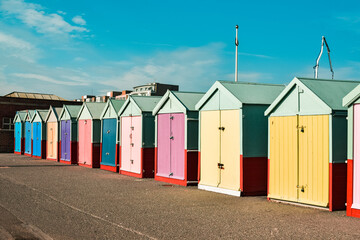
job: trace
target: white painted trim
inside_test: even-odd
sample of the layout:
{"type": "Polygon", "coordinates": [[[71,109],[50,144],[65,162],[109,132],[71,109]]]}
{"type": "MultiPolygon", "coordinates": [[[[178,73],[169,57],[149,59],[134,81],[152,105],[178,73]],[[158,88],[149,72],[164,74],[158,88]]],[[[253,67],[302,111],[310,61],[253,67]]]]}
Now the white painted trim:
{"type": "Polygon", "coordinates": [[[353,209],[359,209],[360,211],[360,204],[358,203],[353,203],[351,207],[353,209]]]}
{"type": "Polygon", "coordinates": [[[230,190],[228,189],[221,188],[209,186],[199,184],[198,187],[198,189],[203,190],[210,191],[218,193],[225,194],[233,196],[240,197],[241,195],[241,191],[230,190]]]}
{"type": "Polygon", "coordinates": [[[329,118],[329,163],[333,163],[333,123],[332,119],[333,117],[330,113],[329,118]]]}

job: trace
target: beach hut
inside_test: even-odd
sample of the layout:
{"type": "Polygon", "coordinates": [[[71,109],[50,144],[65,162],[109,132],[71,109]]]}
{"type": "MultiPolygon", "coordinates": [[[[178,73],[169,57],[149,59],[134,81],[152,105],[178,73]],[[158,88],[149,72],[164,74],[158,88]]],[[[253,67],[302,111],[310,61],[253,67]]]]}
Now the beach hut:
{"type": "Polygon", "coordinates": [[[154,165],[155,129],[154,116],[152,116],[152,111],[161,98],[157,96],[134,96],[130,95],[120,110],[118,114],[120,118],[120,168],[119,173],[122,174],[140,178],[149,178],[154,177],[154,165]]]}
{"type": "Polygon", "coordinates": [[[100,118],[102,127],[101,136],[101,156],[100,167],[101,169],[116,172],[118,171],[119,161],[118,157],[119,155],[119,146],[117,140],[118,112],[125,102],[125,100],[119,100],[109,99],[102,113],[100,118]]]}
{"type": "Polygon", "coordinates": [[[35,112],[35,110],[27,110],[27,113],[25,119],[25,146],[24,155],[31,156],[32,156],[32,127],[31,120],[35,112]]]}
{"type": "Polygon", "coordinates": [[[32,156],[36,158],[42,159],[46,159],[46,124],[45,120],[48,113],[48,110],[35,110],[35,112],[31,120],[32,126],[32,156]]]}
{"type": "Polygon", "coordinates": [[[204,93],[192,92],[177,92],[168,90],[156,106],[152,113],[155,117],[155,180],[181,185],[185,186],[190,185],[197,184],[198,176],[198,112],[195,108],[196,103],[203,97],[204,93]]]}
{"type": "Polygon", "coordinates": [[[17,112],[14,118],[13,122],[15,126],[14,127],[14,153],[17,154],[24,154],[25,146],[25,120],[27,113],[26,111],[17,111],[17,112]]]}
{"type": "Polygon", "coordinates": [[[46,159],[49,160],[55,161],[59,161],[59,157],[60,153],[59,148],[59,116],[61,112],[62,108],[55,108],[51,106],[50,107],[48,113],[45,119],[46,126],[47,128],[46,133],[47,131],[47,136],[46,159]]]}
{"type": "Polygon", "coordinates": [[[81,106],[77,105],[64,105],[61,112],[59,117],[60,123],[60,162],[68,164],[78,164],[78,138],[77,140],[78,126],[76,119],[81,108],[81,106]]]}
{"type": "Polygon", "coordinates": [[[348,142],[347,151],[347,203],[346,208],[347,216],[357,217],[360,218],[360,85],[359,85],[343,98],[343,106],[348,108],[348,125],[347,144],[348,142]]]}
{"type": "Polygon", "coordinates": [[[360,82],[304,78],[294,78],[264,113],[269,117],[269,175],[268,198],[278,200],[327,208],[331,211],[345,209],[346,193],[346,156],[347,146],[346,142],[347,126],[347,109],[342,106],[342,98],[360,83],[360,82]]]}
{"type": "Polygon", "coordinates": [[[94,102],[86,102],[82,105],[77,117],[78,125],[78,165],[93,168],[100,168],[100,148],[101,128],[101,124],[100,117],[106,103],[94,102]]]}
{"type": "Polygon", "coordinates": [[[200,112],[199,137],[199,165],[200,167],[198,188],[201,189],[235,196],[246,195],[266,195],[267,179],[267,119],[264,115],[264,111],[284,88],[284,85],[262,84],[239,82],[216,81],[196,105],[196,109],[200,112]]]}

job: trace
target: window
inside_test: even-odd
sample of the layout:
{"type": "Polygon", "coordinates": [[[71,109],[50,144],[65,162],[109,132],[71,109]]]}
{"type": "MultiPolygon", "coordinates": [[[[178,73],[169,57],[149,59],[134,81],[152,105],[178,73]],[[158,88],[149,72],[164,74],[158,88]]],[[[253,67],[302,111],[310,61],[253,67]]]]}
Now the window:
{"type": "Polygon", "coordinates": [[[7,130],[12,130],[14,129],[13,118],[3,117],[2,129],[7,130]]]}

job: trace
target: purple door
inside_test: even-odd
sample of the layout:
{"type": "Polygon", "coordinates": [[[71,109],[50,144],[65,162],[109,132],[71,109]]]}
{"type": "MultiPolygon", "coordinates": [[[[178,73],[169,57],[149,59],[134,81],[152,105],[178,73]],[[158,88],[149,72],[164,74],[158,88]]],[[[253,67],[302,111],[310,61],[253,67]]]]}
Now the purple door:
{"type": "Polygon", "coordinates": [[[63,160],[70,161],[70,129],[71,121],[69,120],[62,120],[61,123],[61,159],[63,160]]]}
{"type": "Polygon", "coordinates": [[[185,130],[184,113],[177,113],[175,114],[171,114],[170,119],[170,126],[171,130],[170,135],[170,176],[174,178],[183,180],[184,178],[185,161],[184,154],[185,145],[184,138],[185,134],[185,130]]]}
{"type": "Polygon", "coordinates": [[[170,114],[159,114],[157,117],[157,172],[157,176],[165,177],[169,177],[170,171],[170,114]]]}

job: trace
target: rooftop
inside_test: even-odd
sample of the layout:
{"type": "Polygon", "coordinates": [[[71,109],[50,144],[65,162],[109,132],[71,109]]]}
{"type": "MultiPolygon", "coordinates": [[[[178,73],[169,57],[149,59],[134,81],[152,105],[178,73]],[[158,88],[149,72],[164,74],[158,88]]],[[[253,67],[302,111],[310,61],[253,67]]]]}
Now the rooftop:
{"type": "Polygon", "coordinates": [[[60,97],[53,94],[34,93],[24,92],[15,92],[15,91],[5,95],[3,96],[6,97],[19,98],[36,99],[53,100],[58,100],[65,101],[66,99],[60,97]]]}

